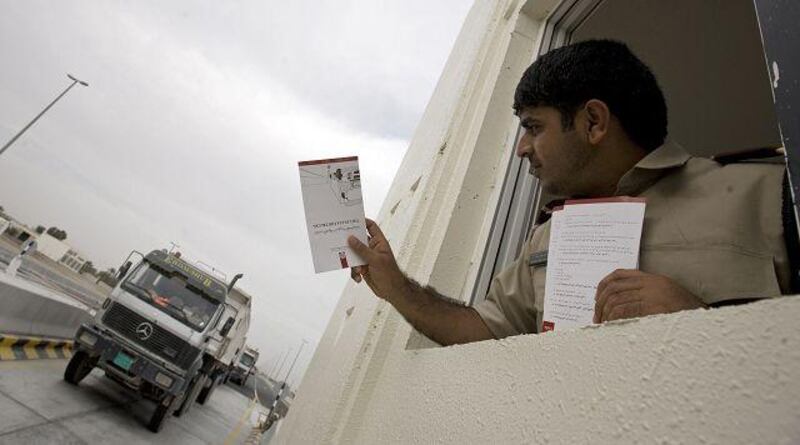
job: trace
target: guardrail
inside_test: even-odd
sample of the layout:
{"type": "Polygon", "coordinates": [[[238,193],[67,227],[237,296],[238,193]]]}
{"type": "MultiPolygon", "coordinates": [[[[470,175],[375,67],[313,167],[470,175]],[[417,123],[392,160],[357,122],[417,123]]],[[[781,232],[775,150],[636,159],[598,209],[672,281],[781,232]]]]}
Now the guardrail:
{"type": "Polygon", "coordinates": [[[17,360],[46,359],[52,358],[59,359],[71,358],[74,341],[70,340],[30,337],[20,337],[0,334],[0,361],[17,360]]]}
{"type": "Polygon", "coordinates": [[[56,339],[71,339],[80,324],[91,320],[94,313],[92,309],[85,305],[29,282],[0,272],[0,333],[6,336],[33,337],[56,339]]]}

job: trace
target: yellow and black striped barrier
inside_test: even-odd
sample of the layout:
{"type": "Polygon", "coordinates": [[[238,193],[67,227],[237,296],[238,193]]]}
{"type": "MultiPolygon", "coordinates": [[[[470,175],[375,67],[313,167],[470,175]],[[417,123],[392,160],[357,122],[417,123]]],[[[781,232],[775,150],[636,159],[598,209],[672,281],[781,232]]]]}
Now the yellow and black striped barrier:
{"type": "Polygon", "coordinates": [[[17,360],[48,359],[61,359],[70,358],[72,354],[73,340],[17,336],[0,334],[0,361],[17,360]]]}

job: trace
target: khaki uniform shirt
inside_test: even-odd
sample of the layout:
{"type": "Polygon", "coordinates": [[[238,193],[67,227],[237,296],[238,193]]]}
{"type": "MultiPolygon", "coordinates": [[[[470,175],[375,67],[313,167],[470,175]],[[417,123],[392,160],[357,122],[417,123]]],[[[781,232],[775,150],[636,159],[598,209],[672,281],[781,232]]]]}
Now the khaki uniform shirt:
{"type": "MultiPolygon", "coordinates": [[[[647,199],[639,263],[641,271],[667,276],[708,304],[737,299],[776,297],[788,291],[790,274],[783,232],[781,210],[784,166],[768,164],[735,164],[723,166],[709,159],[692,157],[677,144],[668,142],[646,156],[620,179],[615,196],[641,196],[647,199]]],[[[518,259],[494,278],[486,299],[473,306],[497,338],[526,333],[540,332],[542,326],[546,265],[529,259],[544,257],[549,244],[550,226],[549,221],[535,228],[518,259]]]]}

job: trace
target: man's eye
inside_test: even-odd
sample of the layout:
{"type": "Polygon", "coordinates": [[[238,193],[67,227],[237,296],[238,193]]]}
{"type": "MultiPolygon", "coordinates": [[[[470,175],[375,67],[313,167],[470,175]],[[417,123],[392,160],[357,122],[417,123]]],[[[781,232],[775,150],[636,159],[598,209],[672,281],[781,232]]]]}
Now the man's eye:
{"type": "Polygon", "coordinates": [[[538,134],[541,130],[541,126],[534,124],[529,124],[527,125],[523,125],[523,128],[528,132],[532,134],[538,134]]]}

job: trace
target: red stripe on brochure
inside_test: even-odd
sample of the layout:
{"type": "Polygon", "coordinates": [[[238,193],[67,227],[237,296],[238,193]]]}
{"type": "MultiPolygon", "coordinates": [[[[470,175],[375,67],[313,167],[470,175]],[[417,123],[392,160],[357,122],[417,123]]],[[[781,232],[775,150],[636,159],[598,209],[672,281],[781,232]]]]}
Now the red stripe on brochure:
{"type": "Polygon", "coordinates": [[[565,201],[564,205],[594,204],[595,203],[624,203],[629,202],[633,203],[640,202],[646,202],[646,198],[642,197],[618,196],[620,197],[609,197],[599,198],[581,199],[569,200],[565,201]]]}
{"type": "Polygon", "coordinates": [[[315,165],[332,163],[336,163],[354,161],[358,160],[358,156],[353,156],[349,157],[345,157],[326,159],[316,160],[302,161],[298,162],[298,165],[301,166],[315,165]]]}

